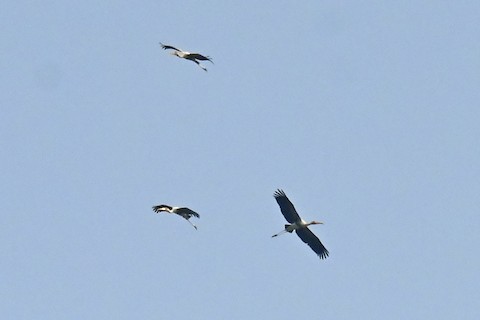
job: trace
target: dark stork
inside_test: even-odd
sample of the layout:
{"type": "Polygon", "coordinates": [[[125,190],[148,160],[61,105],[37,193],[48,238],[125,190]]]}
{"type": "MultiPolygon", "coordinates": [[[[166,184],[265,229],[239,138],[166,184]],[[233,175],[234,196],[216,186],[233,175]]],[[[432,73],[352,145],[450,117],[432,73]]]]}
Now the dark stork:
{"type": "Polygon", "coordinates": [[[205,71],[208,71],[205,67],[200,64],[198,60],[205,61],[210,61],[213,65],[213,62],[210,57],[197,53],[193,53],[187,52],[169,45],[165,45],[161,43],[160,42],[161,47],[165,50],[169,49],[173,50],[170,54],[177,56],[177,57],[186,59],[194,62],[195,63],[205,71]]]}
{"type": "Polygon", "coordinates": [[[330,255],[328,251],[317,237],[313,233],[308,227],[310,225],[323,224],[323,222],[314,221],[308,222],[308,223],[299,216],[294,206],[290,201],[286,195],[283,190],[278,189],[274,194],[275,199],[280,207],[282,213],[285,218],[290,224],[285,224],[285,229],[271,237],[275,237],[286,232],[292,233],[295,230],[300,239],[311,247],[311,249],[321,258],[319,259],[324,259],[330,255]]]}
{"type": "Polygon", "coordinates": [[[192,210],[188,208],[184,207],[174,207],[167,205],[158,205],[152,207],[153,211],[157,212],[155,213],[166,212],[176,214],[182,217],[188,221],[196,230],[197,228],[189,219],[193,216],[197,218],[200,218],[199,214],[192,210]]]}

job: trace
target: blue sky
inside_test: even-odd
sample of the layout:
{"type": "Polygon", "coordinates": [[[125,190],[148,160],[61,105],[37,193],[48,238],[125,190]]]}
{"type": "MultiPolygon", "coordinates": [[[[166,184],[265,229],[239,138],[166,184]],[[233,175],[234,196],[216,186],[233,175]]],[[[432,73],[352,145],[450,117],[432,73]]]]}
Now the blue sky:
{"type": "Polygon", "coordinates": [[[259,2],[255,1],[107,2],[89,1],[8,1],[0,7],[0,100],[2,231],[0,235],[0,315],[5,319],[401,319],[479,319],[480,171],[480,72],[480,3],[473,1],[302,1],[259,2]],[[324,220],[325,225],[311,227],[331,253],[323,262],[293,234],[270,239],[285,223],[272,194],[282,187],[305,220],[324,220]],[[197,231],[179,217],[153,214],[150,206],[162,203],[188,206],[201,214],[197,231]],[[160,49],[158,41],[212,56],[208,74],[192,63],[177,58],[160,49]]]}

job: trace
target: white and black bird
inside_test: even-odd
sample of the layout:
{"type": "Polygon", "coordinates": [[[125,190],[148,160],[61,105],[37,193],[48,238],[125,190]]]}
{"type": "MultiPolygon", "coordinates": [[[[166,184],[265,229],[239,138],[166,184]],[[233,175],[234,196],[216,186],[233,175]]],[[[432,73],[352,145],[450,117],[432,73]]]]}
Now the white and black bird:
{"type": "Polygon", "coordinates": [[[197,218],[200,218],[199,214],[192,210],[188,208],[184,207],[175,207],[167,205],[157,205],[152,207],[153,211],[157,213],[164,212],[166,212],[176,214],[182,217],[188,221],[196,230],[197,228],[189,219],[193,216],[197,218]]]}
{"type": "Polygon", "coordinates": [[[177,48],[169,45],[165,45],[161,43],[160,42],[161,47],[165,50],[169,49],[172,50],[171,54],[176,56],[180,58],[186,59],[194,62],[195,63],[205,71],[207,71],[207,69],[203,66],[202,66],[198,60],[203,61],[209,61],[213,64],[212,60],[209,56],[205,56],[201,54],[197,53],[191,53],[177,48]]]}
{"type": "Polygon", "coordinates": [[[290,224],[285,224],[285,229],[271,237],[275,237],[286,232],[292,233],[294,230],[302,241],[309,245],[312,250],[322,259],[324,259],[329,256],[329,252],[315,235],[307,226],[318,224],[323,224],[323,222],[313,221],[307,222],[299,216],[295,208],[286,195],[283,190],[278,189],[274,194],[275,199],[280,207],[282,213],[285,218],[290,224]]]}

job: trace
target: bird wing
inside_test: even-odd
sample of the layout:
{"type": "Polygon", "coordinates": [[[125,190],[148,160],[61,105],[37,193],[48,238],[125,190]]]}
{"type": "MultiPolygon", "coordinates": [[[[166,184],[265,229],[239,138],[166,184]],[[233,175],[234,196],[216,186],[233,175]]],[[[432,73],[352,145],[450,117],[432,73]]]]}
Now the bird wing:
{"type": "Polygon", "coordinates": [[[163,204],[161,205],[157,205],[152,207],[153,211],[156,211],[154,212],[158,213],[162,211],[168,210],[172,210],[172,207],[168,205],[163,205],[163,204]]]}
{"type": "Polygon", "coordinates": [[[274,196],[277,202],[280,207],[281,211],[285,218],[289,223],[294,223],[301,220],[301,219],[296,210],[294,206],[287,197],[283,190],[279,189],[274,193],[274,196]]]}
{"type": "Polygon", "coordinates": [[[202,55],[198,53],[189,53],[187,56],[189,57],[187,58],[205,61],[210,61],[213,65],[213,62],[210,57],[202,55]]]}
{"type": "Polygon", "coordinates": [[[196,218],[200,218],[200,215],[194,211],[188,208],[184,207],[181,207],[176,210],[176,213],[182,216],[187,219],[188,219],[192,216],[195,216],[196,218]]]}
{"type": "Polygon", "coordinates": [[[166,50],[166,49],[170,49],[174,50],[182,52],[180,51],[183,51],[179,49],[169,45],[165,45],[161,43],[159,44],[163,47],[162,48],[166,50]]]}
{"type": "Polygon", "coordinates": [[[321,242],[318,238],[309,228],[305,227],[303,228],[297,229],[296,232],[300,239],[304,242],[309,245],[312,250],[322,259],[324,259],[329,256],[329,252],[328,251],[321,242]]]}

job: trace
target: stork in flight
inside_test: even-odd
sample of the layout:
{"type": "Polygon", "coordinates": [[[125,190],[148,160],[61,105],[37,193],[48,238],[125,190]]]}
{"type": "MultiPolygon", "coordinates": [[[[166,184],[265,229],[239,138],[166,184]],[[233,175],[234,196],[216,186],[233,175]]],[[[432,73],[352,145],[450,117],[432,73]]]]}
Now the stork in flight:
{"type": "Polygon", "coordinates": [[[203,66],[202,66],[198,60],[205,61],[210,61],[213,65],[213,62],[209,56],[205,56],[201,54],[197,53],[193,53],[187,52],[169,45],[165,45],[161,43],[160,42],[161,47],[165,50],[169,49],[173,50],[170,54],[177,56],[177,57],[186,59],[194,62],[195,63],[205,71],[207,71],[207,69],[203,66]]]}
{"type": "Polygon", "coordinates": [[[292,233],[295,230],[300,239],[304,242],[309,245],[312,250],[321,258],[319,259],[324,259],[330,255],[328,251],[317,237],[313,233],[307,226],[318,224],[323,224],[323,222],[314,221],[308,222],[308,223],[299,216],[294,206],[290,201],[286,195],[283,190],[278,189],[274,194],[275,199],[280,207],[282,213],[285,218],[290,224],[285,224],[285,229],[271,237],[276,237],[286,232],[292,233]]]}
{"type": "Polygon", "coordinates": [[[155,213],[166,212],[176,214],[182,217],[188,221],[195,229],[197,229],[197,225],[196,227],[189,219],[193,216],[197,218],[200,218],[199,214],[192,210],[188,208],[184,207],[174,207],[167,205],[158,205],[152,207],[153,211],[157,212],[155,213]]]}

